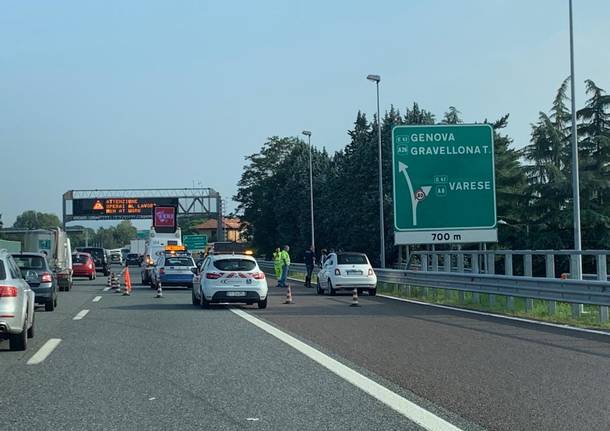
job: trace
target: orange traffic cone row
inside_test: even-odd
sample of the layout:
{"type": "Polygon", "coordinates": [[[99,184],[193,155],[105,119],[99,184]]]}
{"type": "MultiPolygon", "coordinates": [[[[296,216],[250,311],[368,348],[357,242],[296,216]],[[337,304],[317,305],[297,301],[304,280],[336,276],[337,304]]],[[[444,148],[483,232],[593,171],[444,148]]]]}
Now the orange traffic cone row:
{"type": "Polygon", "coordinates": [[[292,296],[291,292],[291,288],[289,284],[287,287],[286,301],[285,299],[284,305],[285,304],[293,304],[292,296]]]}
{"type": "Polygon", "coordinates": [[[352,294],[352,303],[349,305],[352,307],[358,307],[360,306],[358,302],[358,293],[356,288],[354,288],[352,294]]]}

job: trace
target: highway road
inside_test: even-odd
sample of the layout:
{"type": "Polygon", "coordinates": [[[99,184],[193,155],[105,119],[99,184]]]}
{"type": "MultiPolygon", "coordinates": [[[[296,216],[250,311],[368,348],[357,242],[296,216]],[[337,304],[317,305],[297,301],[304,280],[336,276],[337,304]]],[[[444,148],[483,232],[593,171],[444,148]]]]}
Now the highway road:
{"type": "MultiPolygon", "coordinates": [[[[104,290],[106,278],[100,277],[94,282],[78,280],[73,291],[61,293],[59,307],[54,313],[36,312],[37,332],[26,352],[10,352],[6,341],[0,342],[1,388],[0,428],[13,430],[45,429],[274,430],[424,430],[414,422],[420,412],[428,429],[476,430],[604,430],[610,422],[610,338],[416,305],[378,297],[360,297],[361,308],[349,308],[351,296],[317,296],[312,290],[294,286],[295,305],[283,305],[284,290],[271,287],[270,308],[216,306],[206,311],[192,305],[188,290],[165,289],[163,299],[155,299],[152,289],[138,285],[130,298],[104,290]],[[41,363],[27,365],[51,339],[61,340],[41,363]]],[[[135,267],[131,279],[140,280],[135,267]]]]}

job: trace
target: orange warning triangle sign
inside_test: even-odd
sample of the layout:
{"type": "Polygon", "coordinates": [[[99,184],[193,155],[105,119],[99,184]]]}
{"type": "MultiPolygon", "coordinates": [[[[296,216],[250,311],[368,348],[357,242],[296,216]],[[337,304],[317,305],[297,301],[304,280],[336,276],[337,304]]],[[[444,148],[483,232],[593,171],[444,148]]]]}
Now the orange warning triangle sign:
{"type": "Polygon", "coordinates": [[[95,203],[93,207],[93,210],[104,210],[104,207],[100,200],[98,198],[95,203]]]}

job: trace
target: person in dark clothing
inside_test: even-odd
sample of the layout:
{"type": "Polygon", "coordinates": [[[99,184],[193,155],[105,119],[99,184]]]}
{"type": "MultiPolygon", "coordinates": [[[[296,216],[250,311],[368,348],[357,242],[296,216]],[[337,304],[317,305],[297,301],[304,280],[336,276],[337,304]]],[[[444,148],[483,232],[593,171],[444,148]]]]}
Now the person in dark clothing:
{"type": "Polygon", "coordinates": [[[315,255],[313,245],[307,250],[305,251],[304,256],[304,261],[306,268],[307,272],[305,282],[305,287],[309,288],[313,287],[311,283],[312,279],[312,274],[315,263],[315,255]]]}

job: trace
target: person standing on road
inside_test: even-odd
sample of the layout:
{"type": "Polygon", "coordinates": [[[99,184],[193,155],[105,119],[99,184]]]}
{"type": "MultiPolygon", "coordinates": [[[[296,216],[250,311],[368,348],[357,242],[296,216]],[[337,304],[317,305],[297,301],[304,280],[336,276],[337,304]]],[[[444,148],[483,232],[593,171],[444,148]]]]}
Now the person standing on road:
{"type": "Polygon", "coordinates": [[[304,256],[304,261],[306,268],[305,288],[311,288],[313,287],[311,283],[312,279],[312,275],[315,263],[315,256],[314,247],[310,245],[310,248],[305,251],[304,256]]]}
{"type": "Polygon", "coordinates": [[[282,271],[280,279],[277,287],[287,287],[286,281],[288,276],[289,268],[291,262],[289,252],[290,247],[287,245],[285,245],[283,250],[280,253],[280,258],[282,266],[282,271]]]}
{"type": "Polygon", "coordinates": [[[273,253],[273,258],[275,275],[277,280],[278,280],[278,285],[279,287],[279,282],[282,272],[281,250],[278,246],[273,253]]]}

